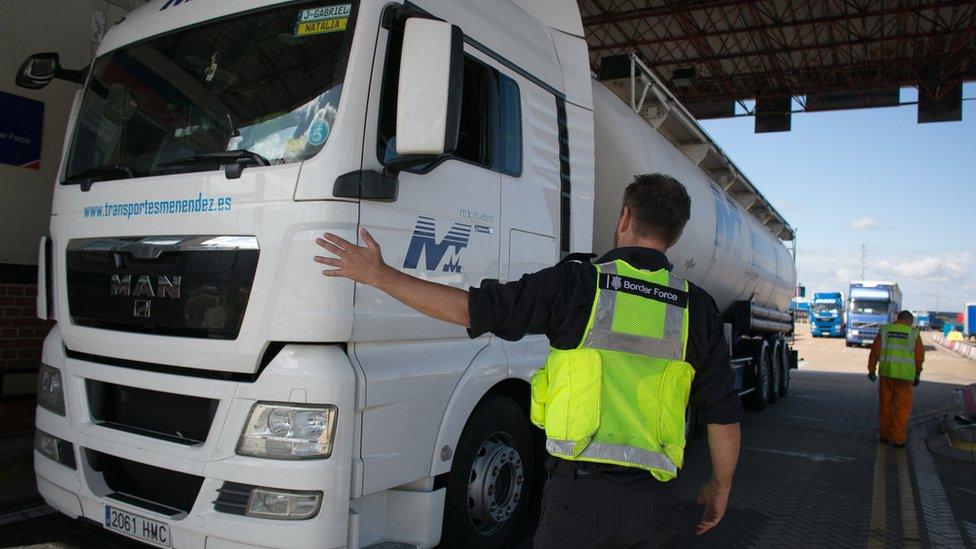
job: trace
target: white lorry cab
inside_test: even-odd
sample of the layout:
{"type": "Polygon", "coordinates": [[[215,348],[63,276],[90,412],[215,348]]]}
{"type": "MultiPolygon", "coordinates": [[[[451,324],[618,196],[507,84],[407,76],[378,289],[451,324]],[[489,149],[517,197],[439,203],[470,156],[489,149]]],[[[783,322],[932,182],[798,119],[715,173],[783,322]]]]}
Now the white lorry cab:
{"type": "Polygon", "coordinates": [[[679,274],[711,291],[729,324],[739,389],[758,408],[788,391],[792,323],[785,311],[796,278],[792,258],[780,239],[793,240],[788,225],[636,57],[605,63],[604,81],[595,81],[575,0],[421,0],[405,3],[371,0],[151,0],[108,31],[89,67],[82,71],[61,67],[56,54],[35,54],[23,64],[17,83],[35,89],[58,79],[82,84],[75,97],[54,197],[49,236],[40,242],[38,315],[58,321],[45,342],[39,381],[35,467],[40,494],[65,514],[162,547],[360,547],[393,542],[419,547],[505,547],[526,533],[541,486],[542,436],[527,422],[528,378],[545,360],[548,342],[540,335],[512,342],[488,335],[470,340],[463,329],[422,316],[372,288],[321,275],[314,239],[328,230],[354,242],[363,226],[382,244],[386,262],[419,277],[465,288],[487,279],[511,280],[553,264],[570,251],[608,250],[623,189],[636,173],[665,172],[683,181],[692,197],[692,222],[670,257],[679,274]]]}

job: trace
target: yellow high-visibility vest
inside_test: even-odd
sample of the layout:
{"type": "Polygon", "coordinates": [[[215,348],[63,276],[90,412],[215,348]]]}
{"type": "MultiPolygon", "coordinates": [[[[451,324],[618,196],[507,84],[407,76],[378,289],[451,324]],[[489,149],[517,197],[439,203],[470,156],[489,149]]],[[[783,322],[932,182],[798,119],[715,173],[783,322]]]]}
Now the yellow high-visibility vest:
{"type": "Polygon", "coordinates": [[[914,380],[916,373],[916,368],[914,352],[916,343],[919,333],[917,329],[903,324],[891,323],[882,327],[879,334],[880,339],[879,376],[905,380],[914,380]]]}
{"type": "Polygon", "coordinates": [[[685,442],[685,412],[695,371],[685,360],[688,335],[688,283],[664,269],[651,272],[638,269],[621,260],[596,265],[598,283],[590,317],[580,345],[573,350],[551,350],[544,367],[532,375],[531,418],[534,424],[546,430],[548,453],[564,459],[614,464],[644,469],[661,481],[673,479],[682,465],[685,442]]]}

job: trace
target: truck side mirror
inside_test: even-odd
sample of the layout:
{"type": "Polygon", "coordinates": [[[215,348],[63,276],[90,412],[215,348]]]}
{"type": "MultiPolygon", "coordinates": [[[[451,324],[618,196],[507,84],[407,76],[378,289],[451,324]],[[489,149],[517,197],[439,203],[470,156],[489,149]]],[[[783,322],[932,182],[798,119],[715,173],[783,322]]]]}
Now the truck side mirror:
{"type": "Polygon", "coordinates": [[[54,79],[57,71],[60,67],[59,54],[51,52],[34,54],[28,57],[21,66],[15,80],[16,85],[29,89],[39,89],[43,88],[54,79]]]}
{"type": "Polygon", "coordinates": [[[65,69],[60,64],[59,54],[54,52],[46,52],[34,54],[28,57],[20,67],[15,79],[16,86],[31,89],[40,89],[45,87],[55,78],[83,85],[88,71],[88,67],[78,70],[65,69]]]}
{"type": "Polygon", "coordinates": [[[396,121],[396,158],[390,160],[387,167],[397,170],[428,163],[439,156],[453,153],[458,145],[463,78],[463,35],[459,27],[437,20],[415,17],[405,21],[398,87],[396,121]]]}

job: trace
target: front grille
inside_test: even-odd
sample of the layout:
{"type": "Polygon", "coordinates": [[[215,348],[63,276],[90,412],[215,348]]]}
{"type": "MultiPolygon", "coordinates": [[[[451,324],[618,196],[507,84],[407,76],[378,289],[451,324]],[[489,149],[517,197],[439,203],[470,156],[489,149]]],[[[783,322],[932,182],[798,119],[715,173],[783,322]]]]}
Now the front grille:
{"type": "Polygon", "coordinates": [[[86,389],[91,417],[95,423],[110,428],[185,445],[199,445],[205,442],[218,406],[218,400],[142,389],[93,380],[86,380],[86,389]]]}
{"type": "Polygon", "coordinates": [[[256,271],[259,253],[256,237],[243,236],[162,236],[156,237],[120,237],[71,240],[65,252],[68,304],[72,322],[77,325],[103,329],[195,338],[236,339],[242,324],[256,271]]]}
{"type": "Polygon", "coordinates": [[[155,512],[159,512],[174,516],[184,513],[189,513],[201,488],[203,477],[183,473],[139,463],[89,449],[85,449],[86,459],[93,470],[100,473],[111,492],[106,497],[155,512]]]}
{"type": "Polygon", "coordinates": [[[230,482],[228,480],[218,491],[218,498],[213,502],[215,511],[238,515],[245,515],[247,505],[251,492],[256,486],[246,484],[230,482]]]}

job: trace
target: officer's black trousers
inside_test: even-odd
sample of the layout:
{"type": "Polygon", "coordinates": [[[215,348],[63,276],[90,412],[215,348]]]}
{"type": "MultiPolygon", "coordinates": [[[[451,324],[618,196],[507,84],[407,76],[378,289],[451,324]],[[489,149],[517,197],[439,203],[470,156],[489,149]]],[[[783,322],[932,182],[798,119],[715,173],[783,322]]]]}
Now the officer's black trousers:
{"type": "Polygon", "coordinates": [[[648,473],[591,472],[579,469],[571,462],[560,459],[550,458],[547,468],[550,473],[543,490],[541,516],[534,542],[534,549],[605,548],[609,549],[675,547],[681,547],[684,542],[684,521],[677,479],[667,483],[658,482],[648,473]]]}

